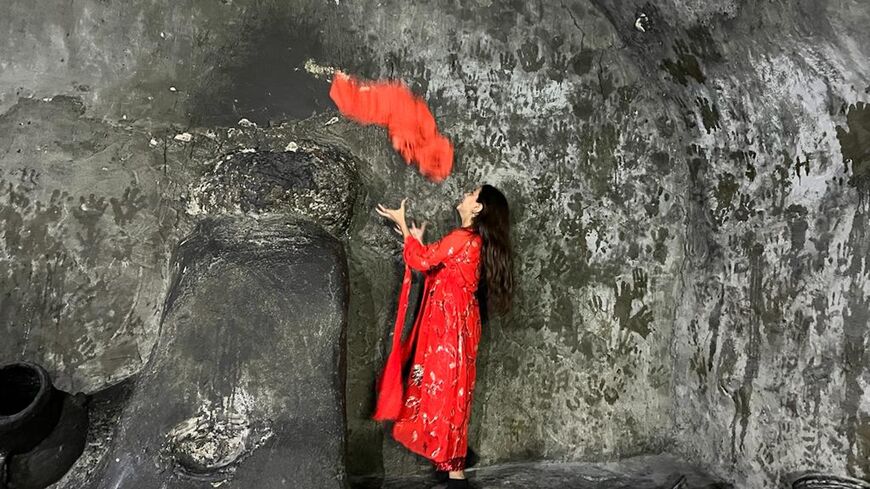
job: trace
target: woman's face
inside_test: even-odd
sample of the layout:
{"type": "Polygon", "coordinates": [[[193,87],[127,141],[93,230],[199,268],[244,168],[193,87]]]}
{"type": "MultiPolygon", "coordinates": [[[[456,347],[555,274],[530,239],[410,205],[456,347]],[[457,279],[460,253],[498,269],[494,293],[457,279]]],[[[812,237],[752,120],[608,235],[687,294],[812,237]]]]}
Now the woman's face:
{"type": "Polygon", "coordinates": [[[478,203],[477,200],[480,190],[480,186],[470,191],[465,192],[462,199],[456,207],[456,208],[462,217],[468,216],[472,216],[482,209],[482,204],[478,203]]]}

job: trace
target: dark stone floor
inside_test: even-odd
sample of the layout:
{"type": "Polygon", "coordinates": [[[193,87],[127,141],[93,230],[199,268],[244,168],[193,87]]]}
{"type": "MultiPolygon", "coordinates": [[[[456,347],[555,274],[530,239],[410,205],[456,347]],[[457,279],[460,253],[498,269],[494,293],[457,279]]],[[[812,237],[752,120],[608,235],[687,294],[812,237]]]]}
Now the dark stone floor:
{"type": "MultiPolygon", "coordinates": [[[[472,487],[478,489],[736,489],[732,485],[705,472],[699,468],[685,463],[666,455],[636,457],[610,463],[557,463],[545,462],[508,464],[470,469],[466,472],[472,487]]],[[[419,489],[423,488],[442,489],[447,484],[439,484],[429,476],[413,476],[409,477],[390,477],[383,481],[375,479],[351,479],[352,489],[419,489]]]]}
{"type": "MultiPolygon", "coordinates": [[[[649,455],[629,458],[609,463],[565,463],[545,462],[517,463],[471,468],[466,472],[473,489],[740,489],[712,475],[707,471],[669,455],[649,455]]],[[[106,456],[121,409],[133,390],[135,379],[129,380],[94,395],[91,400],[91,424],[87,447],[83,455],[61,481],[53,485],[51,489],[78,489],[89,486],[88,481],[106,456]]],[[[447,484],[438,484],[429,474],[424,476],[390,477],[385,480],[370,478],[350,478],[350,489],[444,489],[447,484]]]]}

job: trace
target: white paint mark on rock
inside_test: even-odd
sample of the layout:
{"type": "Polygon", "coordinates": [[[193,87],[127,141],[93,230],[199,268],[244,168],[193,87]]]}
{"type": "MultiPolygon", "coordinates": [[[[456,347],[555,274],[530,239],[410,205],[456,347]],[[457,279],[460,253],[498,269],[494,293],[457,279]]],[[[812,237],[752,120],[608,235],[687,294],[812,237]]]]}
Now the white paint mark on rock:
{"type": "Polygon", "coordinates": [[[634,25],[637,30],[641,32],[646,32],[645,26],[648,22],[648,18],[645,13],[641,13],[636,20],[634,25]]]}
{"type": "Polygon", "coordinates": [[[310,58],[305,61],[304,66],[305,71],[312,75],[316,77],[331,75],[335,72],[336,68],[334,67],[317,64],[313,59],[310,58]]]}
{"type": "Polygon", "coordinates": [[[298,149],[298,145],[296,142],[290,141],[286,146],[284,150],[287,152],[296,152],[298,149]]]}
{"type": "Polygon", "coordinates": [[[177,461],[188,468],[198,470],[214,470],[222,468],[239,461],[271,437],[273,433],[267,426],[254,425],[253,410],[256,403],[254,398],[242,388],[238,388],[231,394],[216,402],[206,399],[202,400],[196,415],[177,424],[166,436],[166,448],[170,451],[177,461]]]}
{"type": "Polygon", "coordinates": [[[192,140],[192,136],[190,133],[186,132],[175,135],[174,139],[180,141],[185,142],[189,142],[192,140]]]}

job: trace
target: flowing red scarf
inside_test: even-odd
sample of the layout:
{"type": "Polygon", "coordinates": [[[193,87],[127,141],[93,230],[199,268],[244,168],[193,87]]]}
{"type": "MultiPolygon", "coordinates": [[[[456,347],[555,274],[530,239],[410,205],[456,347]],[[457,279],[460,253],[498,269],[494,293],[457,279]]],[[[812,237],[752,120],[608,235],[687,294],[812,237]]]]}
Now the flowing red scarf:
{"type": "Polygon", "coordinates": [[[336,70],[330,90],[330,96],[342,114],[351,119],[364,124],[374,124],[386,127],[393,146],[400,154],[406,163],[416,162],[422,174],[433,181],[441,182],[451,173],[453,162],[453,147],[449,140],[438,132],[434,118],[424,101],[413,93],[400,81],[362,82],[336,70]]]}

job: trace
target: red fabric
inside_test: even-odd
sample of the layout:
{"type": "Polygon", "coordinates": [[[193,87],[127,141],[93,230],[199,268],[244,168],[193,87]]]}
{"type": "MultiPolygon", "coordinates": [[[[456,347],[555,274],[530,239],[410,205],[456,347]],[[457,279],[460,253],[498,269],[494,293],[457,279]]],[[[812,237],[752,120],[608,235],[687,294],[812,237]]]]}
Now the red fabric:
{"type": "Polygon", "coordinates": [[[378,385],[377,407],[373,418],[379,420],[394,419],[393,437],[412,451],[426,457],[436,464],[456,466],[455,459],[464,458],[467,448],[467,429],[476,375],[476,356],[481,326],[476,291],[480,277],[479,268],[482,240],[478,234],[466,228],[457,228],[436,243],[424,245],[411,235],[405,238],[403,254],[406,265],[393,336],[393,347],[378,385]],[[411,280],[411,268],[425,273],[423,301],[411,333],[404,342],[401,338],[411,280]],[[409,377],[404,379],[400,371],[413,352],[413,359],[409,377]]]}
{"type": "MultiPolygon", "coordinates": [[[[399,299],[397,316],[395,321],[392,347],[377,387],[378,392],[376,408],[372,418],[379,421],[396,419],[399,415],[403,401],[402,396],[402,367],[409,356],[409,352],[417,330],[416,323],[412,333],[406,341],[402,342],[402,332],[404,320],[406,313],[411,280],[411,270],[406,264],[399,299]]],[[[424,297],[426,292],[424,283],[424,297]]]]}
{"type": "Polygon", "coordinates": [[[418,164],[421,172],[428,178],[437,182],[443,181],[451,172],[453,161],[453,147],[449,140],[438,132],[435,120],[424,101],[400,82],[396,81],[376,82],[361,82],[341,72],[336,72],[331,85],[330,96],[342,114],[351,119],[364,124],[376,124],[387,128],[392,145],[400,154],[408,165],[413,161],[418,164]]]}
{"type": "Polygon", "coordinates": [[[439,462],[435,463],[435,470],[447,472],[465,470],[466,460],[465,456],[461,456],[448,460],[444,462],[439,462]]]}

